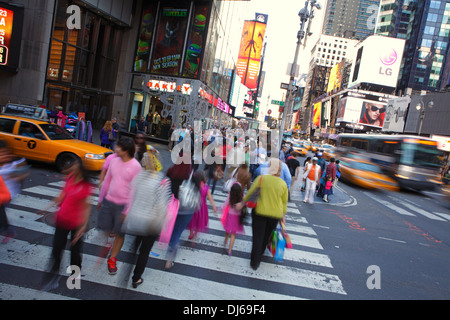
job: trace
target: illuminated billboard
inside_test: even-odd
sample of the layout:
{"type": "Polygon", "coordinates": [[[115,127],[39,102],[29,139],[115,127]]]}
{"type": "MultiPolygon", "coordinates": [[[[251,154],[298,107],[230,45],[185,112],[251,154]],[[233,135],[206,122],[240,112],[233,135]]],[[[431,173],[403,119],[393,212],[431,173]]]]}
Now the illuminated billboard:
{"type": "Polygon", "coordinates": [[[0,70],[16,72],[19,65],[20,47],[22,34],[23,16],[24,9],[22,8],[5,4],[0,2],[0,70]]]}
{"type": "Polygon", "coordinates": [[[155,46],[151,62],[150,72],[156,74],[174,75],[178,76],[182,59],[182,55],[186,32],[188,19],[188,8],[181,6],[179,7],[162,7],[160,11],[158,24],[155,42],[155,46]]]}
{"type": "Polygon", "coordinates": [[[370,85],[370,84],[395,89],[397,86],[398,77],[400,70],[406,40],[376,35],[365,39],[357,51],[348,86],[350,88],[363,83],[370,85]]]}
{"type": "Polygon", "coordinates": [[[399,132],[399,133],[403,132],[406,118],[407,112],[411,99],[408,95],[407,97],[402,97],[390,100],[389,101],[387,107],[386,113],[386,117],[384,122],[382,131],[393,132],[399,132]]]}
{"type": "Polygon", "coordinates": [[[342,62],[336,65],[331,69],[330,74],[327,91],[327,93],[333,93],[337,92],[340,88],[342,84],[343,73],[344,71],[345,61],[342,62]]]}
{"type": "Polygon", "coordinates": [[[387,99],[381,97],[362,94],[347,93],[349,95],[344,95],[340,98],[338,108],[338,113],[336,118],[336,122],[358,123],[368,127],[372,127],[380,129],[383,127],[386,116],[387,106],[387,99]]]}
{"type": "Polygon", "coordinates": [[[315,126],[315,128],[319,128],[321,126],[322,108],[322,102],[317,102],[319,103],[314,104],[313,108],[312,121],[313,126],[315,126]]]}
{"type": "Polygon", "coordinates": [[[238,58],[236,66],[237,72],[245,86],[253,90],[257,88],[257,83],[260,66],[265,34],[266,28],[266,23],[252,20],[244,21],[244,25],[238,58]]]}

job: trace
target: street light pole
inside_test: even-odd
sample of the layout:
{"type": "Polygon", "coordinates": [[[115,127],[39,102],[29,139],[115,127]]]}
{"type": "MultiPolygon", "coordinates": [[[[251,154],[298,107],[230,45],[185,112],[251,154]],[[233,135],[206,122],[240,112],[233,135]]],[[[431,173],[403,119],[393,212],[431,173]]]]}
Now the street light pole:
{"type": "Polygon", "coordinates": [[[307,22],[314,17],[314,8],[321,9],[321,7],[317,0],[309,0],[305,2],[305,7],[300,10],[298,14],[300,18],[300,29],[297,34],[297,44],[293,63],[291,68],[289,85],[286,97],[282,120],[280,127],[279,140],[279,146],[281,149],[281,143],[283,139],[283,135],[286,125],[286,120],[288,115],[292,113],[294,98],[294,84],[297,66],[299,52],[301,47],[302,41],[305,37],[305,33],[304,29],[307,22]],[[311,4],[311,11],[308,10],[308,5],[311,4]]]}

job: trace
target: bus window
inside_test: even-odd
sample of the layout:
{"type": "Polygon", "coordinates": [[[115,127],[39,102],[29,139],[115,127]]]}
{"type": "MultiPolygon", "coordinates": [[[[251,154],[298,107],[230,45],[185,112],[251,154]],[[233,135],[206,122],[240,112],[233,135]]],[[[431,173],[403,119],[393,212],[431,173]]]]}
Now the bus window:
{"type": "Polygon", "coordinates": [[[353,140],[351,144],[351,147],[358,149],[367,151],[368,149],[368,141],[362,140],[353,140]]]}
{"type": "Polygon", "coordinates": [[[438,150],[435,146],[411,143],[404,143],[402,148],[401,163],[405,165],[413,166],[428,167],[439,168],[442,164],[440,158],[442,152],[438,150]]]}

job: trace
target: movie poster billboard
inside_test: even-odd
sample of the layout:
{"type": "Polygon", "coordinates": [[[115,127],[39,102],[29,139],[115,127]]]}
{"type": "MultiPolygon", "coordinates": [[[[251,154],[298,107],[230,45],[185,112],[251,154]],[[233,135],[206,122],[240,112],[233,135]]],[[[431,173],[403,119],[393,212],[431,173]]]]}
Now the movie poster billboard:
{"type": "Polygon", "coordinates": [[[144,5],[139,32],[138,45],[136,54],[135,58],[134,71],[137,72],[147,72],[149,60],[150,60],[150,53],[156,14],[156,5],[153,3],[145,3],[144,5]]]}
{"type": "Polygon", "coordinates": [[[192,26],[190,28],[184,66],[183,71],[183,76],[197,79],[199,76],[199,69],[204,44],[204,40],[206,36],[207,16],[208,18],[209,5],[196,5],[194,9],[192,26]]]}
{"type": "Polygon", "coordinates": [[[244,25],[236,68],[238,73],[242,80],[242,84],[253,90],[257,88],[257,83],[260,66],[265,34],[266,28],[266,24],[258,21],[253,21],[245,20],[244,25]]]}
{"type": "Polygon", "coordinates": [[[181,58],[183,51],[184,41],[186,33],[188,16],[188,8],[181,5],[174,7],[162,7],[159,14],[159,18],[155,40],[155,45],[152,56],[150,72],[156,74],[161,74],[178,76],[181,62],[181,58]]]}

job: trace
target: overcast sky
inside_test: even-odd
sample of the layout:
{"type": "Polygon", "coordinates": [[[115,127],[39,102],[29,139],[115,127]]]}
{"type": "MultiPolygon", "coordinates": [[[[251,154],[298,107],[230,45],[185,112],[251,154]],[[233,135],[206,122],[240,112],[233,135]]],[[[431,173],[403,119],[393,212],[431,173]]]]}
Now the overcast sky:
{"type": "MultiPolygon", "coordinates": [[[[267,46],[263,69],[266,73],[263,92],[260,99],[261,103],[261,111],[265,114],[267,109],[271,108],[274,112],[278,107],[270,104],[271,100],[278,100],[283,101],[285,90],[280,90],[280,86],[281,82],[288,83],[290,78],[287,72],[288,63],[293,63],[297,40],[297,34],[300,29],[300,20],[298,16],[300,9],[304,7],[306,1],[298,0],[252,0],[250,4],[253,9],[249,13],[248,19],[254,19],[254,12],[269,14],[266,35],[266,40],[267,46]]],[[[317,41],[320,34],[325,9],[327,0],[318,0],[322,7],[322,10],[315,10],[315,15],[311,29],[313,36],[307,40],[307,46],[300,51],[298,62],[300,66],[300,73],[307,73],[311,57],[311,50],[317,41]]]]}

